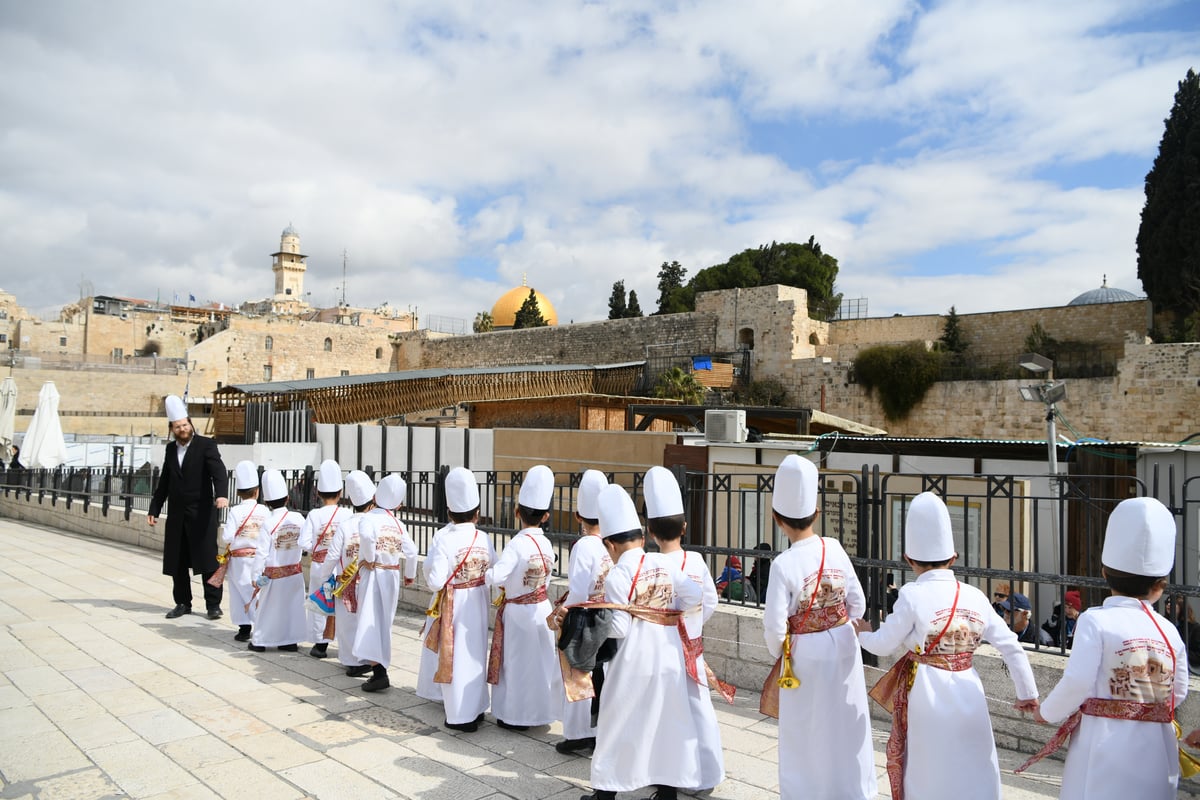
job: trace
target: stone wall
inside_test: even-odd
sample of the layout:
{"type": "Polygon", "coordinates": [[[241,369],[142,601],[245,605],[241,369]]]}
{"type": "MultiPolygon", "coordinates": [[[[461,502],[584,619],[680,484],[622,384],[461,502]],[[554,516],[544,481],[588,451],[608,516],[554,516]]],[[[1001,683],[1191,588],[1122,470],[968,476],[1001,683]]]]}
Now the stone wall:
{"type": "Polygon", "coordinates": [[[429,337],[425,331],[395,334],[390,338],[394,346],[393,370],[541,364],[609,364],[644,360],[657,344],[678,344],[689,352],[700,352],[723,349],[717,344],[717,317],[710,313],[688,313],[515,330],[496,331],[483,334],[438,338],[429,337]]]}

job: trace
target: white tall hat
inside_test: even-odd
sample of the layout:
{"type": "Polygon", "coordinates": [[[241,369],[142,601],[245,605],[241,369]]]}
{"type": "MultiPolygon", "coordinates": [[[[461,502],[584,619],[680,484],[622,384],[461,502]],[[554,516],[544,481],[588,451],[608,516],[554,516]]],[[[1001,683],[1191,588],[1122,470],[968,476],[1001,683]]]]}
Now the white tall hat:
{"type": "Polygon", "coordinates": [[[239,461],[235,468],[236,484],[236,489],[240,491],[252,489],[259,487],[259,477],[256,464],[252,461],[248,460],[239,461]]]}
{"type": "Polygon", "coordinates": [[[389,510],[393,510],[404,504],[406,497],[406,483],[397,473],[384,477],[380,482],[375,493],[376,506],[389,510]]]}
{"type": "Polygon", "coordinates": [[[320,463],[317,486],[317,491],[322,492],[334,492],[341,491],[344,485],[343,478],[340,466],[337,462],[331,459],[326,459],[320,463]]]}
{"type": "Polygon", "coordinates": [[[1107,522],[1101,560],[1104,566],[1135,575],[1150,577],[1165,577],[1172,571],[1175,558],[1176,525],[1173,514],[1158,499],[1141,497],[1124,500],[1115,507],[1107,522]]]}
{"type": "Polygon", "coordinates": [[[281,499],[286,498],[288,492],[286,483],[281,472],[276,469],[269,469],[264,472],[262,476],[262,499],[268,502],[281,499]]]}
{"type": "Polygon", "coordinates": [[[349,498],[353,506],[357,507],[366,505],[373,499],[375,492],[375,486],[367,474],[359,470],[353,470],[345,477],[345,484],[349,498]]]}
{"type": "Polygon", "coordinates": [[[480,499],[477,482],[473,473],[464,467],[456,467],[448,473],[445,484],[445,489],[447,504],[450,511],[456,513],[464,513],[472,511],[480,506],[480,499]]]}
{"type": "Polygon", "coordinates": [[[577,512],[581,518],[597,520],[599,515],[597,499],[601,491],[608,483],[603,473],[597,470],[590,469],[585,471],[580,481],[577,496],[577,512]]]}
{"type": "Polygon", "coordinates": [[[930,492],[924,492],[914,497],[907,512],[905,531],[905,555],[914,560],[928,562],[940,562],[948,560],[956,554],[952,528],[948,509],[940,497],[930,492]]]}
{"type": "Polygon", "coordinates": [[[521,485],[518,497],[518,504],[536,510],[546,510],[550,508],[553,495],[555,479],[552,471],[546,465],[536,465],[526,472],[524,479],[521,485]]]}
{"type": "Polygon", "coordinates": [[[641,524],[633,500],[624,488],[616,484],[610,484],[601,490],[598,499],[598,515],[602,538],[635,530],[641,531],[641,524]]]}
{"type": "Polygon", "coordinates": [[[810,516],[816,511],[818,491],[818,472],[816,466],[810,461],[795,454],[790,454],[782,462],[777,469],[774,481],[774,489],[772,497],[772,509],[782,516],[797,519],[803,519],[810,516]]]}
{"type": "Polygon", "coordinates": [[[185,404],[182,399],[174,395],[170,395],[165,398],[165,409],[168,420],[172,423],[183,419],[187,419],[189,415],[185,404]]]}
{"type": "Polygon", "coordinates": [[[656,466],[648,470],[645,476],[643,487],[647,518],[651,519],[679,515],[684,513],[680,487],[674,475],[667,468],[656,466]]]}

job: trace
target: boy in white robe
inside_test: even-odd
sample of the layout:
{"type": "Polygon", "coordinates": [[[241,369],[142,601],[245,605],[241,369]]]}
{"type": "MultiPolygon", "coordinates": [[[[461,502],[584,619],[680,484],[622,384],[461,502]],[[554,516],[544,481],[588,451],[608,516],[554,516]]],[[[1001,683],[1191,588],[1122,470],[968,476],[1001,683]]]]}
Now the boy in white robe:
{"type": "Polygon", "coordinates": [[[549,518],[555,483],[553,472],[545,465],[536,465],[527,472],[519,490],[517,514],[524,527],[508,542],[497,562],[484,574],[487,586],[502,588],[488,665],[488,683],[492,685],[491,708],[499,727],[519,730],[550,724],[559,718],[562,707],[563,686],[554,633],[546,624],[552,608],[547,595],[548,582],[556,560],[552,545],[540,528],[549,518]]]}
{"type": "MultiPolygon", "coordinates": [[[[718,596],[713,578],[703,557],[683,550],[681,540],[687,528],[680,488],[674,475],[667,468],[655,466],[646,473],[643,486],[647,527],[662,553],[702,590],[701,602],[685,610],[683,618],[689,640],[702,648],[703,626],[717,609],[718,596]]],[[[710,688],[719,688],[730,693],[727,698],[732,701],[732,691],[726,687],[710,687],[708,670],[702,652],[696,656],[698,681],[689,681],[688,690],[694,725],[699,739],[701,755],[701,781],[688,789],[711,790],[724,779],[723,754],[719,727],[713,707],[710,688]]]]}
{"type": "MultiPolygon", "coordinates": [[[[334,563],[329,557],[329,546],[339,524],[353,513],[339,504],[344,483],[340,467],[336,461],[328,459],[321,463],[318,474],[317,491],[323,505],[309,512],[306,517],[301,539],[311,555],[308,590],[309,595],[315,592],[332,574],[334,563]]],[[[331,638],[326,637],[325,632],[329,616],[307,609],[309,639],[315,643],[308,654],[315,658],[325,658],[331,638]]]]}
{"type": "Polygon", "coordinates": [[[470,470],[459,467],[449,471],[446,480],[446,497],[452,526],[444,530],[426,558],[424,572],[427,586],[435,592],[443,591],[436,607],[437,618],[424,639],[425,647],[437,648],[439,659],[434,681],[442,685],[442,696],[447,728],[465,732],[475,731],[490,703],[486,671],[488,654],[489,592],[485,582],[485,573],[495,560],[495,553],[489,536],[476,528],[480,503],[477,484],[470,470]]]}
{"type": "Polygon", "coordinates": [[[239,642],[248,642],[251,636],[255,607],[252,601],[255,576],[261,573],[265,561],[268,544],[262,528],[269,515],[269,507],[259,502],[259,477],[257,467],[252,461],[241,461],[235,467],[236,488],[240,503],[229,510],[222,532],[222,546],[221,557],[224,561],[225,577],[229,584],[231,621],[239,627],[234,639],[239,642]]]}
{"type": "Polygon", "coordinates": [[[1154,498],[1132,498],[1118,504],[1108,519],[1102,553],[1102,572],[1112,592],[1100,607],[1091,607],[1077,619],[1073,647],[1059,683],[1044,700],[1035,718],[1040,722],[1067,721],[1039,754],[1017,770],[1021,771],[1057,747],[1070,735],[1070,745],[1063,771],[1061,797],[1070,800],[1167,800],[1176,796],[1180,775],[1178,745],[1172,722],[1176,708],[1185,700],[1189,686],[1186,648],[1176,628],[1150,607],[1160,599],[1174,564],[1176,527],[1172,512],[1154,498]]]}
{"type": "Polygon", "coordinates": [[[818,514],[818,473],[813,463],[794,454],[787,456],[776,471],[772,500],[773,518],[792,544],[773,561],[764,612],[764,637],[769,653],[781,659],[786,636],[790,645],[791,667],[800,684],[797,688],[778,688],[778,755],[780,792],[782,800],[863,800],[877,796],[877,783],[861,651],[850,619],[861,617],[866,608],[865,596],[849,558],[837,540],[819,536],[813,527],[818,514]]]}
{"type": "Polygon", "coordinates": [[[609,637],[623,640],[608,667],[597,726],[597,741],[591,763],[591,781],[594,791],[587,800],[615,800],[616,793],[654,785],[656,800],[675,800],[678,788],[703,784],[702,743],[693,720],[689,670],[678,625],[683,610],[702,603],[702,588],[676,567],[673,559],[665,554],[644,552],[644,535],[631,498],[623,487],[610,484],[599,493],[599,517],[605,545],[615,562],[605,584],[607,602],[624,608],[613,612],[609,637]]]}
{"type": "Polygon", "coordinates": [[[303,549],[300,539],[305,519],[299,513],[286,508],[288,489],[280,470],[267,470],[262,477],[263,499],[272,512],[262,527],[266,531],[267,553],[261,572],[256,576],[257,608],[249,649],[260,653],[268,647],[277,647],[282,651],[294,652],[307,633],[304,603],[305,586],[301,563],[303,549]]]}
{"type": "MultiPolygon", "coordinates": [[[[420,655],[416,688],[417,697],[439,703],[443,703],[442,685],[434,682],[439,662],[438,653],[422,645],[420,655]]],[[[429,545],[429,553],[434,552],[438,545],[441,536],[444,532],[453,528],[454,523],[450,523],[434,532],[429,545]]],[[[435,617],[427,610],[426,616],[419,639],[423,644],[435,622],[435,617]]],[[[428,555],[422,564],[426,566],[428,562],[428,555]]]]}
{"type": "Polygon", "coordinates": [[[417,547],[394,512],[404,504],[407,485],[399,475],[389,475],[381,480],[375,495],[375,507],[361,518],[359,528],[359,551],[358,620],[352,649],[354,656],[372,664],[372,677],[361,686],[364,692],[377,692],[391,687],[387,669],[390,663],[392,646],[392,629],[401,587],[400,560],[404,560],[403,585],[411,585],[415,580],[417,564],[417,547]]]}
{"type": "Polygon", "coordinates": [[[893,715],[892,736],[888,744],[888,771],[894,800],[957,800],[964,797],[1000,800],[1001,781],[988,706],[981,681],[972,665],[973,653],[983,639],[1000,651],[1020,699],[1013,707],[1022,712],[1037,710],[1037,690],[1029,660],[1016,635],[995,612],[988,597],[975,587],[958,582],[950,568],[956,559],[950,515],[942,499],[931,493],[922,493],[913,498],[906,517],[904,558],[917,575],[917,580],[900,588],[893,610],[875,633],[866,620],[855,620],[860,646],[877,655],[889,655],[903,649],[907,653],[880,683],[888,686],[893,715]],[[911,690],[905,681],[916,670],[911,690]]]}
{"type": "Polygon", "coordinates": [[[353,513],[340,523],[330,542],[328,558],[334,562],[330,573],[338,577],[340,591],[335,597],[336,638],[339,662],[346,667],[346,674],[351,677],[361,677],[373,671],[371,665],[353,653],[353,645],[357,624],[357,586],[359,559],[359,526],[363,515],[373,507],[375,485],[364,472],[353,470],[345,478],[345,488],[352,505],[353,513]]]}
{"type": "MultiPolygon", "coordinates": [[[[585,470],[581,478],[577,494],[576,517],[580,525],[580,537],[572,547],[568,564],[568,592],[562,605],[555,612],[555,625],[560,624],[567,611],[567,607],[591,601],[600,602],[604,600],[604,581],[613,564],[600,535],[598,512],[598,497],[601,490],[608,485],[605,475],[596,469],[585,470]]],[[[594,748],[596,731],[593,721],[593,697],[572,702],[567,700],[564,690],[563,731],[565,739],[554,745],[558,753],[571,754],[594,748]]]]}

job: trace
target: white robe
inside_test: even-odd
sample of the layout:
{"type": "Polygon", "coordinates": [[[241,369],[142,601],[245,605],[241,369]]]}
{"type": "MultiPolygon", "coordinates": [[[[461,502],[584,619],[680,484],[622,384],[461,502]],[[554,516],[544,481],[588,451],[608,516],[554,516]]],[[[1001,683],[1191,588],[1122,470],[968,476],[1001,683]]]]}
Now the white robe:
{"type": "MultiPolygon", "coordinates": [[[[679,787],[698,787],[703,781],[701,742],[693,722],[692,703],[682,644],[677,628],[635,618],[626,612],[614,612],[611,636],[623,640],[614,659],[609,664],[601,697],[596,746],[591,763],[591,784],[596,790],[629,791],[658,784],[679,787]]],[[[687,609],[703,601],[700,586],[681,572],[668,556],[635,548],[625,551],[606,578],[606,601],[665,609],[687,609]],[[636,592],[632,591],[636,574],[636,592]]]]}
{"type": "MultiPolygon", "coordinates": [[[[564,693],[555,635],[545,622],[553,609],[548,598],[537,603],[525,605],[507,603],[503,611],[503,661],[491,693],[492,714],[507,724],[531,726],[549,725],[560,718],[564,693]]],[[[506,598],[512,599],[527,595],[546,585],[557,558],[551,544],[539,528],[528,528],[521,531],[509,541],[496,563],[486,574],[487,586],[503,588],[506,598]]]]}
{"type": "MultiPolygon", "coordinates": [[[[1155,625],[1135,597],[1111,596],[1101,606],[1088,609],[1077,619],[1073,646],[1061,680],[1041,704],[1041,713],[1049,722],[1060,723],[1089,698],[1113,698],[1145,703],[1162,702],[1173,694],[1176,707],[1186,699],[1189,679],[1186,650],[1177,630],[1168,620],[1154,612],[1155,625]]],[[[1176,796],[1179,781],[1178,746],[1172,724],[1083,716],[1080,726],[1071,739],[1063,773],[1061,797],[1067,800],[1166,800],[1176,796]]]]}
{"type": "Polygon", "coordinates": [[[230,595],[230,620],[237,625],[253,625],[256,606],[250,602],[253,594],[255,576],[261,573],[269,546],[264,526],[270,515],[270,508],[254,500],[244,500],[228,512],[222,534],[223,551],[253,548],[257,551],[254,556],[229,558],[226,577],[230,595]]]}
{"type": "MultiPolygon", "coordinates": [[[[332,561],[331,574],[339,575],[351,564],[357,560],[359,553],[359,525],[364,513],[353,513],[340,523],[330,542],[328,560],[332,561]]],[[[346,667],[361,666],[368,662],[356,657],[352,651],[358,616],[347,609],[340,595],[335,600],[336,638],[339,662],[346,667]]]]}
{"type": "MultiPolygon", "coordinates": [[[[605,579],[612,566],[612,561],[599,535],[587,535],[581,537],[572,547],[568,564],[568,593],[564,604],[568,606],[586,602],[591,599],[603,600],[605,579]]],[[[563,700],[564,707],[562,715],[564,737],[570,740],[596,737],[596,728],[592,725],[591,716],[592,699],[586,699],[574,702],[567,702],[564,691],[563,700]]]]}
{"type": "MultiPolygon", "coordinates": [[[[260,591],[257,600],[257,610],[251,638],[252,645],[270,647],[296,644],[306,638],[307,626],[304,605],[304,577],[301,571],[289,576],[271,579],[260,591]]],[[[300,540],[304,519],[299,513],[282,508],[272,510],[272,515],[264,524],[264,530],[268,531],[268,548],[263,569],[300,565],[302,554],[300,540]]]]}
{"type": "Polygon", "coordinates": [[[486,585],[455,589],[445,585],[453,579],[453,584],[458,585],[481,579],[495,560],[495,552],[488,534],[477,530],[472,523],[461,523],[443,530],[436,545],[426,557],[424,573],[427,586],[435,591],[445,587],[453,596],[454,657],[452,683],[441,685],[446,721],[452,724],[470,723],[489,708],[489,694],[486,673],[488,652],[489,590],[486,585]]]}
{"type": "Polygon", "coordinates": [[[360,564],[373,563],[378,566],[372,569],[361,569],[358,590],[358,620],[351,652],[356,658],[386,667],[390,664],[392,647],[392,628],[400,593],[401,575],[398,569],[382,569],[377,565],[397,565],[404,561],[404,579],[410,581],[415,578],[417,565],[417,548],[399,520],[388,510],[376,508],[362,516],[359,527],[359,552],[360,564]]]}
{"type": "MultiPolygon", "coordinates": [[[[998,800],[1001,796],[1001,780],[987,701],[977,670],[950,671],[919,664],[909,698],[909,724],[904,785],[906,797],[933,800],[958,800],[964,797],[998,800]]],[[[982,639],[990,642],[1001,654],[1015,685],[1016,697],[1022,700],[1037,698],[1037,689],[1028,659],[1015,634],[995,612],[988,597],[971,585],[961,584],[953,622],[946,625],[959,583],[949,569],[927,571],[900,589],[894,608],[877,631],[858,635],[861,647],[880,656],[919,648],[928,653],[928,645],[946,628],[934,652],[946,654],[974,652],[982,639]]]]}
{"type": "MultiPolygon", "coordinates": [[[[701,758],[701,779],[698,785],[684,788],[699,789],[711,789],[718,785],[725,777],[720,729],[715,713],[703,655],[697,659],[697,670],[701,685],[689,680],[688,689],[694,725],[700,742],[701,758]]],[[[690,639],[701,639],[703,635],[703,626],[717,609],[719,599],[712,576],[704,559],[699,555],[680,550],[665,555],[702,589],[702,600],[686,610],[683,619],[690,639]]]]}
{"type": "MultiPolygon", "coordinates": [[[[826,631],[791,636],[792,668],[802,684],[797,688],[779,691],[778,756],[781,800],[820,798],[824,800],[860,800],[877,796],[877,784],[870,720],[861,653],[852,625],[847,623],[826,631]]],[[[821,537],[812,536],[794,543],[777,557],[772,566],[763,621],[766,646],[773,657],[780,656],[789,616],[810,602],[821,561],[821,537]]],[[[863,591],[848,556],[837,540],[826,538],[825,565],[816,607],[832,606],[844,598],[850,620],[863,616],[866,606],[863,591]]]]}
{"type": "MultiPolygon", "coordinates": [[[[303,546],[311,552],[312,558],[310,565],[307,592],[312,594],[329,578],[333,568],[333,560],[328,552],[332,537],[340,523],[349,517],[352,513],[349,509],[334,504],[320,507],[311,511],[305,519],[305,526],[301,538],[303,546]]],[[[327,643],[331,640],[324,638],[323,633],[328,616],[316,612],[306,607],[308,626],[308,636],[306,640],[316,643],[327,643]]]]}

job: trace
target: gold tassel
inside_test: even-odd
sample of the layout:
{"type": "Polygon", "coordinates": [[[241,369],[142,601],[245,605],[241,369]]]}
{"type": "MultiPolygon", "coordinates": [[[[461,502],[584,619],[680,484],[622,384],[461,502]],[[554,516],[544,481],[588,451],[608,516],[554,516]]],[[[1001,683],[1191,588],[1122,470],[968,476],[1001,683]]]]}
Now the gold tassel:
{"type": "Polygon", "coordinates": [[[779,687],[785,689],[800,688],[801,682],[795,675],[792,670],[791,647],[791,634],[787,633],[783,642],[782,668],[778,683],[779,687]]]}

